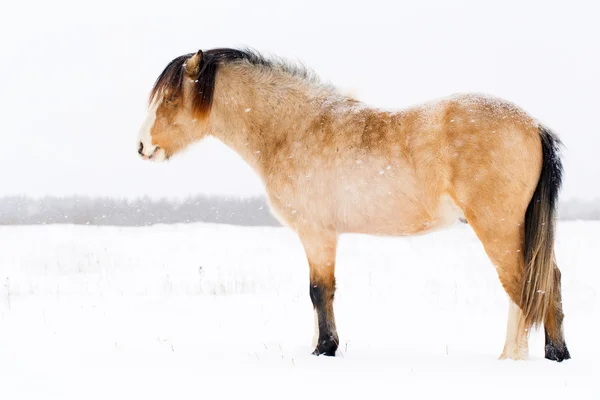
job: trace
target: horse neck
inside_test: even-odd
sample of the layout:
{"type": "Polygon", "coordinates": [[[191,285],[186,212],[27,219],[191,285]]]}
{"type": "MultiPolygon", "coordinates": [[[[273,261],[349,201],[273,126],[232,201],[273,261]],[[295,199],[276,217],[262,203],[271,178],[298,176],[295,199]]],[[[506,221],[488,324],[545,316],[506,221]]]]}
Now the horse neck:
{"type": "Polygon", "coordinates": [[[211,124],[211,134],[238,153],[255,171],[262,175],[268,161],[266,157],[271,154],[274,147],[286,142],[289,135],[299,131],[305,131],[308,126],[321,111],[323,102],[336,96],[331,89],[318,85],[286,72],[277,70],[269,71],[260,70],[256,67],[245,65],[222,65],[217,75],[214,98],[210,116],[211,124]]]}

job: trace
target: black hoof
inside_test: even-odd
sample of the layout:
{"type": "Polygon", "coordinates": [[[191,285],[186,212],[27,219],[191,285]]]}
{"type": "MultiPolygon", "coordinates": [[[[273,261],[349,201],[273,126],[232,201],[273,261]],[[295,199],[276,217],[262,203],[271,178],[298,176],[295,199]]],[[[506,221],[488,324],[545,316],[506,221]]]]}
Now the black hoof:
{"type": "Polygon", "coordinates": [[[334,357],[339,344],[332,337],[331,339],[319,341],[319,342],[316,348],[311,354],[318,356],[322,355],[334,357]]]}
{"type": "Polygon", "coordinates": [[[545,344],[545,358],[554,361],[561,362],[567,360],[571,358],[570,354],[565,344],[560,346],[556,346],[551,343],[545,344]]]}

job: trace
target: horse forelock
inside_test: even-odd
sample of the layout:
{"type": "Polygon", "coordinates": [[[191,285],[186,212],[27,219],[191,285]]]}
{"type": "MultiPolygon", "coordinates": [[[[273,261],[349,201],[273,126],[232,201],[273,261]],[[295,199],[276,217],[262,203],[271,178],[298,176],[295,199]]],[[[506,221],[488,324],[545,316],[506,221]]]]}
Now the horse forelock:
{"type": "Polygon", "coordinates": [[[173,96],[177,96],[181,94],[183,83],[183,79],[185,71],[185,62],[194,54],[187,54],[175,58],[166,66],[156,80],[149,97],[149,105],[161,94],[168,94],[173,96]]]}

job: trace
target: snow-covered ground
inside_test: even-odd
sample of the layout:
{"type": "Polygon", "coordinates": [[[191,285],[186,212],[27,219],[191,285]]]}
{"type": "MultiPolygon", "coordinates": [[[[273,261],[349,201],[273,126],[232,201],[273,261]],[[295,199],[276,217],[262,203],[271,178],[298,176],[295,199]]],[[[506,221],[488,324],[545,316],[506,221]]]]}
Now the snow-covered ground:
{"type": "Polygon", "coordinates": [[[287,228],[249,228],[203,224],[124,228],[58,225],[39,227],[0,227],[0,399],[86,399],[351,398],[405,398],[516,399],[525,398],[600,399],[599,337],[600,317],[599,222],[560,222],[557,255],[562,270],[566,337],[573,359],[558,365],[543,358],[543,332],[531,334],[529,362],[497,361],[503,346],[508,302],[481,245],[467,224],[417,238],[380,238],[358,235],[343,236],[338,251],[336,313],[341,343],[338,358],[311,357],[313,313],[308,294],[308,267],[298,239],[287,228]]]}

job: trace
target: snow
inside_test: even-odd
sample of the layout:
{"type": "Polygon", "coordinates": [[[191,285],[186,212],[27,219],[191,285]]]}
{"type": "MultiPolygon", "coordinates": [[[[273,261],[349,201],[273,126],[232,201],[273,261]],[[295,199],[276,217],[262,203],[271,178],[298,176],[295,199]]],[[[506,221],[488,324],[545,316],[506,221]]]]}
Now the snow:
{"type": "Polygon", "coordinates": [[[557,258],[562,270],[566,337],[573,359],[559,364],[543,359],[543,332],[533,332],[530,341],[530,361],[497,360],[503,347],[508,303],[492,266],[468,224],[423,236],[392,238],[353,235],[341,236],[336,269],[338,287],[335,308],[341,343],[337,358],[311,357],[313,313],[308,294],[308,268],[299,241],[288,228],[252,228],[206,224],[167,225],[139,228],[125,228],[65,225],[0,227],[0,399],[35,399],[294,398],[349,398],[353,396],[376,398],[493,398],[598,399],[600,395],[597,340],[600,323],[599,285],[600,270],[594,261],[600,242],[600,222],[560,222],[557,240],[557,258]]]}

